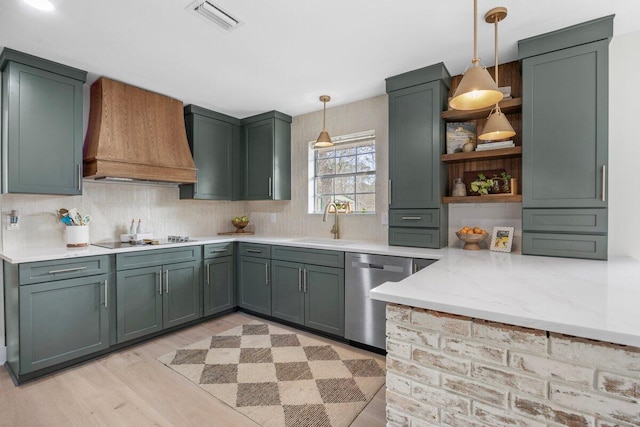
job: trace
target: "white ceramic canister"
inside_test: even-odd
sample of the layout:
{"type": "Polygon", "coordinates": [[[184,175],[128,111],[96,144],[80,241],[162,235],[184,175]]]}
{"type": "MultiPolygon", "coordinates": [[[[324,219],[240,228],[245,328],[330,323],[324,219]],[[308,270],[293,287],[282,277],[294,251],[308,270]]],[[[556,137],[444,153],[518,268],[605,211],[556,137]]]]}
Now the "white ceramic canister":
{"type": "Polygon", "coordinates": [[[69,226],[65,227],[66,231],[66,237],[67,247],[85,247],[89,246],[89,226],[84,225],[82,226],[69,226]]]}

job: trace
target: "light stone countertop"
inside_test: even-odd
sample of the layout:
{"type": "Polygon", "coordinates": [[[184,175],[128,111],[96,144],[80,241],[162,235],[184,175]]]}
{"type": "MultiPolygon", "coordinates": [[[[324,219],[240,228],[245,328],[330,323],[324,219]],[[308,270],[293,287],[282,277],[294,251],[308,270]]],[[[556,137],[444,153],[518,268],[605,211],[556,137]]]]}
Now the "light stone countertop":
{"type": "Polygon", "coordinates": [[[640,347],[640,261],[626,257],[618,257],[605,261],[598,261],[532,256],[487,251],[465,251],[461,249],[448,248],[443,250],[444,256],[437,262],[400,282],[394,283],[388,282],[370,291],[370,297],[377,300],[433,310],[608,342],[640,347]]]}
{"type": "Polygon", "coordinates": [[[640,261],[623,257],[611,259],[607,262],[531,256],[509,253],[492,252],[488,250],[466,251],[458,248],[428,249],[389,246],[381,243],[317,238],[300,238],[252,235],[235,237],[196,237],[194,242],[163,245],[110,249],[95,246],[79,249],[70,249],[63,247],[8,250],[0,253],[1,258],[12,264],[157,249],[238,241],[268,244],[429,259],[437,259],[437,262],[400,282],[384,284],[370,291],[370,297],[382,301],[402,304],[488,320],[604,341],[640,347],[640,261]]]}

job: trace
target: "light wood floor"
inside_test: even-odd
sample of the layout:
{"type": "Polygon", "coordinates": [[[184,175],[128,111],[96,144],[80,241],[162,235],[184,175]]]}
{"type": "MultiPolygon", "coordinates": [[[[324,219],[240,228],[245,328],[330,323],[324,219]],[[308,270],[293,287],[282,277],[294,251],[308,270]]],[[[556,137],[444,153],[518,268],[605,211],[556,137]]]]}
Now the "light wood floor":
{"type": "MultiPolygon", "coordinates": [[[[218,400],[183,377],[156,360],[160,356],[182,347],[255,319],[265,321],[242,313],[233,313],[111,354],[102,358],[52,374],[46,377],[15,387],[4,368],[0,368],[0,426],[22,427],[51,426],[75,427],[114,426],[202,426],[257,427],[256,423],[218,400]]],[[[385,409],[384,386],[353,423],[352,427],[373,427],[385,425],[385,409]]],[[[329,340],[325,340],[340,347],[345,345],[329,340]]],[[[383,357],[369,353],[373,357],[383,357]]],[[[364,351],[349,347],[355,351],[364,351]]]]}

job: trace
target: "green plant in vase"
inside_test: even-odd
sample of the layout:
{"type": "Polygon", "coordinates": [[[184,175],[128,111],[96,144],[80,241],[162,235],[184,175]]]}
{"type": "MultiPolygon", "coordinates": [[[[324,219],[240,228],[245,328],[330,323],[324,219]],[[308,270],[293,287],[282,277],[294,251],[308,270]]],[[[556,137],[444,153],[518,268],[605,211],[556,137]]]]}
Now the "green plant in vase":
{"type": "Polygon", "coordinates": [[[478,179],[477,179],[470,183],[471,190],[481,195],[485,195],[489,194],[489,190],[493,188],[494,184],[494,179],[488,178],[483,174],[478,174],[478,179]]]}

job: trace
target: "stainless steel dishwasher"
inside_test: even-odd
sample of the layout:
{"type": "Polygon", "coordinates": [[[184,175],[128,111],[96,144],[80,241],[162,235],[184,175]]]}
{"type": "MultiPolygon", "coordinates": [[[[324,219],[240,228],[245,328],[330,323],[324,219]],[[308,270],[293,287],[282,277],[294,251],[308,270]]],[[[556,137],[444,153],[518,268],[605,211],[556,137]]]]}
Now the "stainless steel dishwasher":
{"type": "Polygon", "coordinates": [[[409,276],[414,272],[436,261],[421,259],[416,263],[410,258],[356,253],[345,253],[345,337],[350,341],[363,344],[385,350],[385,327],[386,317],[385,313],[386,303],[370,299],[369,294],[370,290],[386,282],[397,282],[409,276]]]}

